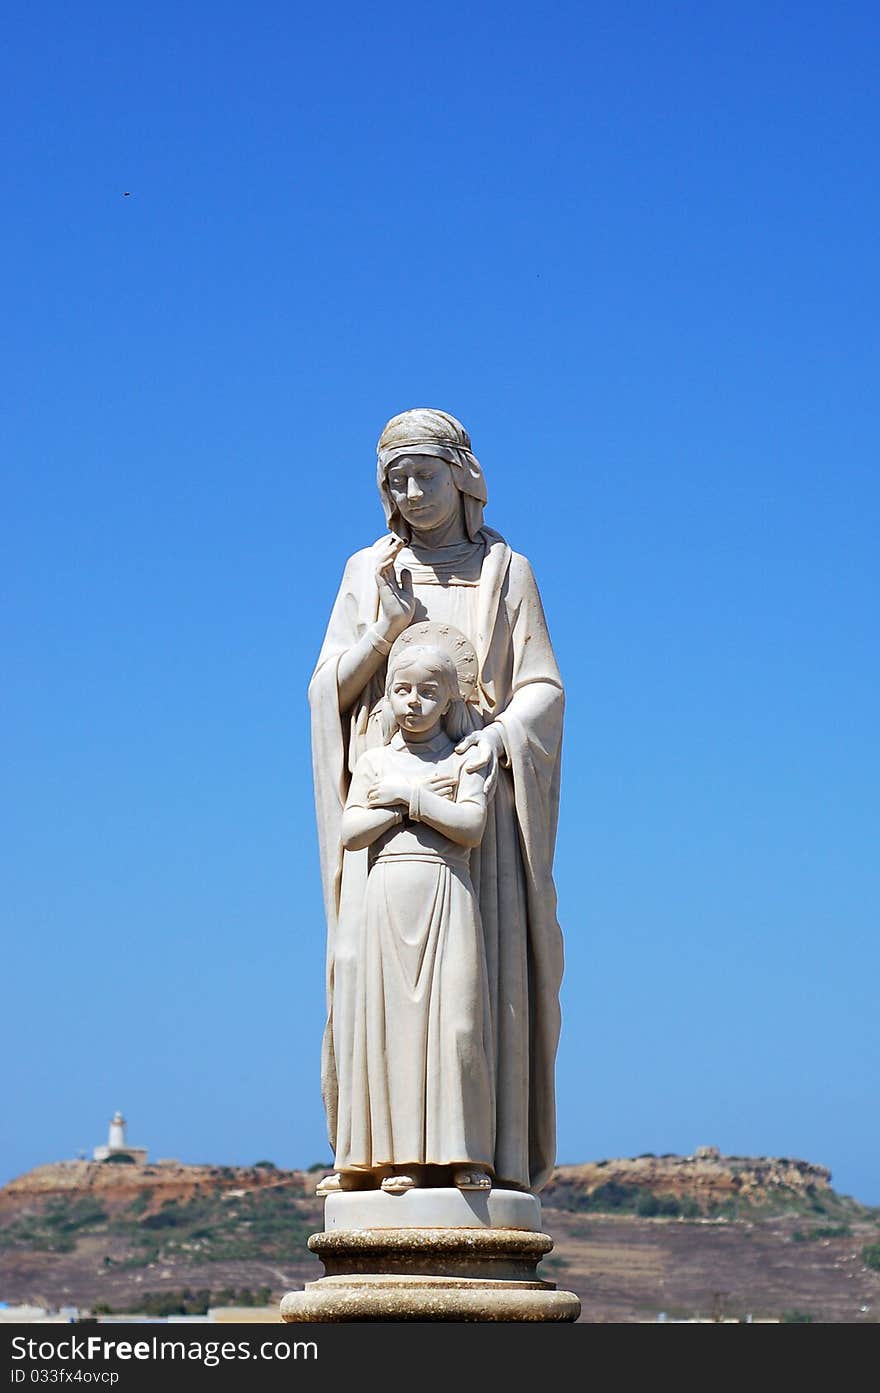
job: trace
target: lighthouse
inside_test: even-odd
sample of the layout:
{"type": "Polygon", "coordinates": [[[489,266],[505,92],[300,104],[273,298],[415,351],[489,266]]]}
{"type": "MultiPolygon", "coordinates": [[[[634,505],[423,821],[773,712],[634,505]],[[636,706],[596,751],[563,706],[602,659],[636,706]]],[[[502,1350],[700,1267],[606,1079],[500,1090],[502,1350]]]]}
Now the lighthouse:
{"type": "Polygon", "coordinates": [[[131,1147],[127,1144],[125,1134],[126,1120],[118,1109],[111,1118],[109,1126],[108,1144],[94,1148],[93,1157],[95,1161],[104,1162],[117,1159],[141,1165],[146,1163],[148,1153],[146,1148],[131,1147]]]}

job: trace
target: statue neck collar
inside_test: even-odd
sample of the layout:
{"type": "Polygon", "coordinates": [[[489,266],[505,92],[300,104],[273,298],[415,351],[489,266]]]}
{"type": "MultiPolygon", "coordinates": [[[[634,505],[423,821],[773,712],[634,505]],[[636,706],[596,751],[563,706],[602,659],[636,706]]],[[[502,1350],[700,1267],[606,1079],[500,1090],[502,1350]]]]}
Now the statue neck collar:
{"type": "Polygon", "coordinates": [[[431,739],[410,744],[405,739],[399,728],[394,734],[390,742],[392,748],[399,750],[405,750],[417,755],[431,755],[453,749],[452,742],[446,732],[442,729],[435,735],[431,739]]]}

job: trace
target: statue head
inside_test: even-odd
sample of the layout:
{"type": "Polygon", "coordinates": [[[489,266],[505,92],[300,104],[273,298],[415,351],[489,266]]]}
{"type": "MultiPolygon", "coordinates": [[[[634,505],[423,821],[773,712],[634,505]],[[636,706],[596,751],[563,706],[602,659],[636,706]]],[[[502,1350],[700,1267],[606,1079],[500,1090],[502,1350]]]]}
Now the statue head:
{"type": "Polygon", "coordinates": [[[436,645],[416,643],[395,649],[389,657],[384,698],[380,704],[380,719],[383,736],[386,743],[398,728],[409,729],[419,733],[439,719],[450,738],[456,742],[469,732],[470,726],[460,688],[458,671],[454,660],[445,648],[436,645]],[[414,709],[415,715],[410,720],[409,711],[414,709]]]}
{"type": "Polygon", "coordinates": [[[480,464],[472,452],[470,438],[464,427],[456,418],[439,410],[422,408],[407,411],[392,418],[384,427],[377,446],[377,482],[389,529],[406,540],[410,539],[413,526],[419,529],[419,513],[423,512],[428,529],[439,524],[433,518],[454,503],[461,507],[467,535],[473,540],[482,524],[483,507],[486,501],[486,487],[480,464]]]}

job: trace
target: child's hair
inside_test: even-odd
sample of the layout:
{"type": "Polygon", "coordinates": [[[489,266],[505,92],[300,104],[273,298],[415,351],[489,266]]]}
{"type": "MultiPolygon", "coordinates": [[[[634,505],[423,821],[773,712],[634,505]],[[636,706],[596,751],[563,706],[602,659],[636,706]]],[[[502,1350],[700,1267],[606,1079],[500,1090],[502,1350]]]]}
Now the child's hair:
{"type": "Polygon", "coordinates": [[[466,703],[461,697],[457,670],[452,658],[445,650],[437,646],[412,644],[394,655],[388,665],[384,696],[377,706],[377,712],[384,743],[388,743],[399,727],[390,706],[389,696],[396,673],[402,668],[408,667],[416,660],[421,660],[432,673],[441,679],[444,692],[450,699],[448,708],[442,720],[444,729],[451,740],[458,743],[471,729],[466,703]]]}

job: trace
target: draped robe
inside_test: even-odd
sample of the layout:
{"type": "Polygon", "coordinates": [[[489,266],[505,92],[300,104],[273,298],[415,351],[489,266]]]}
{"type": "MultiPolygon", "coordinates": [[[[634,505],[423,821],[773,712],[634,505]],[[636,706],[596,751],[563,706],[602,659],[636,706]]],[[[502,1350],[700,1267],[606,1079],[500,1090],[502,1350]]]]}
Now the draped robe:
{"type": "MultiPolygon", "coordinates": [[[[495,1083],[495,1184],[537,1191],[548,1179],[555,1160],[555,1057],[560,1027],[559,990],[562,973],[562,948],[552,871],[557,822],[564,695],[538,591],[528,560],[511,550],[499,534],[484,526],[475,538],[483,544],[475,631],[467,634],[476,648],[479,670],[477,699],[471,709],[474,728],[494,722],[502,728],[505,750],[482,844],[471,854],[471,876],[479,901],[489,975],[495,1083]]],[[[379,604],[375,576],[377,544],[355,554],[347,563],[309,690],[316,808],[327,928],[327,1018],[322,1055],[322,1089],[331,1144],[348,1135],[345,1072],[352,1054],[356,969],[363,943],[367,851],[345,852],[340,841],[341,816],[359,754],[379,740],[377,724],[368,719],[385,686],[384,662],[346,712],[339,712],[337,674],[339,660],[378,618],[379,604]]]]}

